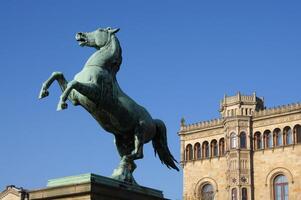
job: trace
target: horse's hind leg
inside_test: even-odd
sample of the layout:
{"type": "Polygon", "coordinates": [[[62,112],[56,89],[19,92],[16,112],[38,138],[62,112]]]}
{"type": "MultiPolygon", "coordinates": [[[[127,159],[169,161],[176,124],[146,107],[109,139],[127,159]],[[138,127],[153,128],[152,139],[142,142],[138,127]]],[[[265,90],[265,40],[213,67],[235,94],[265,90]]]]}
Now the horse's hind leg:
{"type": "Polygon", "coordinates": [[[134,144],[135,148],[134,149],[130,154],[125,157],[130,160],[135,160],[144,158],[143,157],[143,152],[144,138],[144,134],[146,130],[145,122],[144,121],[140,121],[138,126],[135,130],[134,140],[134,144]]]}
{"type": "Polygon", "coordinates": [[[125,155],[126,155],[130,154],[132,149],[134,148],[134,146],[132,142],[126,141],[121,137],[123,136],[115,135],[115,139],[114,141],[119,154],[122,159],[125,155]]]}
{"type": "Polygon", "coordinates": [[[130,154],[132,149],[134,148],[134,144],[131,142],[125,141],[122,137],[115,135],[115,144],[116,146],[121,159],[118,167],[113,172],[113,173],[111,177],[117,180],[133,183],[131,184],[137,184],[133,176],[133,173],[137,166],[136,165],[134,162],[134,160],[130,160],[126,159],[126,155],[130,154]]]}
{"type": "Polygon", "coordinates": [[[51,76],[42,84],[42,87],[40,91],[39,96],[40,99],[48,96],[49,94],[48,89],[55,80],[57,80],[62,91],[63,93],[66,88],[68,83],[63,74],[64,73],[58,72],[53,72],[51,76]]]}
{"type": "MultiPolygon", "coordinates": [[[[121,159],[122,160],[126,159],[126,155],[127,155],[131,154],[132,150],[133,149],[135,148],[133,142],[131,142],[123,140],[121,136],[119,136],[115,135],[115,144],[121,159]]],[[[136,169],[136,165],[133,160],[129,160],[131,165],[131,172],[132,172],[136,169]]]]}

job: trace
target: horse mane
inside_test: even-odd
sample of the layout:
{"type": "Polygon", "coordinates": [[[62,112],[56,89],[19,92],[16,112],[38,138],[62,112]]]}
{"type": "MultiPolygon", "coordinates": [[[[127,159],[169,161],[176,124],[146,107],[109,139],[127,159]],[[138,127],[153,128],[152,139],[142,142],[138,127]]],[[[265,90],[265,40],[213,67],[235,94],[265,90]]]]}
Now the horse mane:
{"type": "Polygon", "coordinates": [[[114,35],[116,34],[112,34],[110,37],[110,39],[104,47],[101,48],[103,49],[102,51],[105,56],[106,62],[105,61],[107,70],[113,73],[113,75],[116,75],[120,68],[120,66],[122,62],[122,51],[118,38],[114,35]]]}

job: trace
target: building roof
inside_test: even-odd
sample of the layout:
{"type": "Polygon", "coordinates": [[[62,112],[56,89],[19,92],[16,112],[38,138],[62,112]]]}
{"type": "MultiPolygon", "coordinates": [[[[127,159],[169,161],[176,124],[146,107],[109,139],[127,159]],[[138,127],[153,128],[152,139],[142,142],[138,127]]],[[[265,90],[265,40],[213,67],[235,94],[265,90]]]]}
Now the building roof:
{"type": "Polygon", "coordinates": [[[19,199],[23,199],[25,198],[24,194],[26,193],[26,189],[25,191],[22,187],[19,188],[13,185],[8,185],[5,190],[3,190],[0,194],[0,200],[5,199],[5,197],[9,195],[13,195],[17,197],[19,197],[19,199]]]}

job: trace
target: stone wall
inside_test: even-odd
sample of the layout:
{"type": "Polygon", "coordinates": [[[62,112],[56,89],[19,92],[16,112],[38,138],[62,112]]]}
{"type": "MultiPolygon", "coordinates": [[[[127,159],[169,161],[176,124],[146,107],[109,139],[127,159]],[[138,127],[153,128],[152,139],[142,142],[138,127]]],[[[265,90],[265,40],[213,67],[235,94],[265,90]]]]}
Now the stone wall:
{"type": "Polygon", "coordinates": [[[216,158],[206,159],[194,161],[190,161],[186,163],[184,168],[183,187],[184,185],[183,198],[185,200],[194,200],[199,199],[200,191],[201,188],[204,184],[209,183],[214,186],[215,194],[215,199],[223,199],[228,196],[226,176],[225,169],[227,169],[227,162],[225,157],[218,157],[216,158]]]}
{"type": "Polygon", "coordinates": [[[289,200],[297,200],[301,199],[301,151],[301,144],[296,145],[292,145],[284,147],[274,148],[276,149],[259,150],[254,152],[254,170],[255,200],[264,199],[273,199],[273,189],[272,187],[274,178],[278,175],[282,174],[286,176],[289,182],[289,200]]]}

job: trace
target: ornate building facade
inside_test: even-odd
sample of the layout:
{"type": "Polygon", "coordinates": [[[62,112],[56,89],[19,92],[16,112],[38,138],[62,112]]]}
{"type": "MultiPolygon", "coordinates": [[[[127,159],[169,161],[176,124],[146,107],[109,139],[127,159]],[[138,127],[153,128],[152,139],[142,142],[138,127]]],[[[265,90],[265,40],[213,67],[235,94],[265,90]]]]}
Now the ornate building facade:
{"type": "Polygon", "coordinates": [[[257,97],[255,93],[252,95],[241,95],[239,92],[237,95],[223,98],[220,104],[220,111],[221,117],[218,119],[186,125],[184,120],[182,120],[179,133],[181,144],[181,162],[183,169],[183,199],[188,200],[202,199],[209,200],[301,200],[301,104],[299,103],[266,109],[264,105],[264,99],[257,97]]]}

